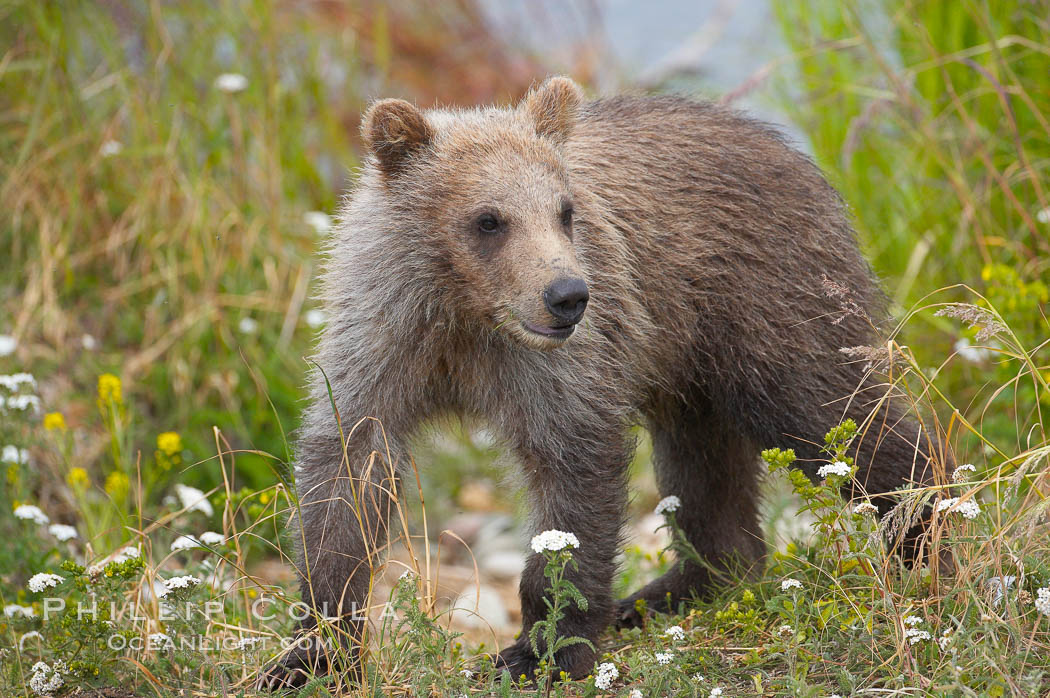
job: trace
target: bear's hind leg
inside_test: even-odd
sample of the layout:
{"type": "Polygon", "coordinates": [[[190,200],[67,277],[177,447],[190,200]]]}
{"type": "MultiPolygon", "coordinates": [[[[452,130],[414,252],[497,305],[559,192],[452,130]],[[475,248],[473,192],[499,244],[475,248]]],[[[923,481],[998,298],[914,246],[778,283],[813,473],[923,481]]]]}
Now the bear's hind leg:
{"type": "Polygon", "coordinates": [[[673,612],[681,600],[710,594],[723,581],[722,572],[759,574],[766,549],[760,526],[758,506],[759,467],[757,447],[744,436],[725,424],[713,410],[691,405],[660,411],[652,415],[650,422],[656,476],[661,496],[677,496],[682,503],[674,515],[676,523],[703,561],[703,566],[691,560],[677,560],[673,569],[618,603],[617,627],[634,627],[642,622],[636,603],[644,599],[647,608],[664,612],[673,612]]]}

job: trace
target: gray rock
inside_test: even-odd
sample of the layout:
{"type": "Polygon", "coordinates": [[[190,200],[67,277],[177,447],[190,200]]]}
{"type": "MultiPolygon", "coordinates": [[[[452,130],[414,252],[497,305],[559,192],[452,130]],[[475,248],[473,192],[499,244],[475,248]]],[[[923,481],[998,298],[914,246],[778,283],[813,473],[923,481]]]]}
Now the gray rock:
{"type": "Polygon", "coordinates": [[[480,587],[470,585],[463,589],[453,606],[454,610],[453,615],[455,622],[461,626],[475,628],[486,628],[490,626],[497,628],[507,626],[510,620],[507,609],[499,593],[490,586],[481,583],[480,587]]]}
{"type": "Polygon", "coordinates": [[[499,578],[508,579],[519,577],[525,568],[526,558],[522,553],[515,549],[493,552],[487,555],[479,561],[479,567],[482,572],[499,578]]]}

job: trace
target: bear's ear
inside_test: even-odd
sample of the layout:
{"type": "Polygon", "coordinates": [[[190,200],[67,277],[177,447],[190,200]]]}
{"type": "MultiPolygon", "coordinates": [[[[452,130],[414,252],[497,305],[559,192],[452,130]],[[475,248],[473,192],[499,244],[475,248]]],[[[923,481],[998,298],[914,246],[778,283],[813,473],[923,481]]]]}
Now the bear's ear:
{"type": "Polygon", "coordinates": [[[433,133],[420,110],[408,102],[398,99],[385,99],[374,102],[367,111],[362,122],[362,133],[365,141],[372,153],[376,156],[380,168],[384,175],[389,177],[398,173],[405,165],[409,156],[415,151],[425,146],[431,141],[433,133]]]}
{"type": "Polygon", "coordinates": [[[570,78],[562,76],[548,78],[541,86],[532,90],[523,100],[520,106],[533,120],[537,134],[563,144],[570,135],[577,116],[578,110],[583,100],[583,92],[579,85],[570,78]]]}

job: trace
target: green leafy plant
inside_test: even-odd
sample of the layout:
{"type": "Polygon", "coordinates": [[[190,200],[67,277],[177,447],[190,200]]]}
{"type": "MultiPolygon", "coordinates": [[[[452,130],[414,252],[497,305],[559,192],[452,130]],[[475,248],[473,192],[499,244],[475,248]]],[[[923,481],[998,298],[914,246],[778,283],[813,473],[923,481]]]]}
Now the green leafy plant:
{"type": "Polygon", "coordinates": [[[552,530],[538,534],[532,541],[532,549],[545,558],[544,575],[550,582],[543,600],[547,608],[546,618],[535,622],[529,632],[529,641],[533,651],[539,659],[537,682],[543,689],[550,680],[548,674],[556,665],[556,653],[563,649],[578,644],[585,644],[594,649],[593,644],[585,638],[559,635],[558,624],[565,618],[567,609],[572,603],[581,611],[587,611],[588,601],[566,575],[567,571],[577,569],[577,563],[571,552],[571,548],[576,548],[580,545],[575,534],[552,530]]]}

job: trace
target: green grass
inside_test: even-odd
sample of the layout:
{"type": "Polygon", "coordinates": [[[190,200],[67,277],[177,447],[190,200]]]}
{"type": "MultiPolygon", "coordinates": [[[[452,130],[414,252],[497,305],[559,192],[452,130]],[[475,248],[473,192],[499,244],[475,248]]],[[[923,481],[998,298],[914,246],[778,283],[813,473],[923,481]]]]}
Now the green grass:
{"type": "MultiPolygon", "coordinates": [[[[5,461],[0,500],[0,602],[34,607],[36,617],[0,616],[0,694],[26,696],[34,662],[66,662],[67,686],[122,687],[138,695],[251,694],[250,677],[291,629],[292,584],[268,584],[264,564],[288,562],[280,526],[294,503],[285,478],[313,329],[308,321],[319,237],[304,215],[333,211],[357,161],[356,122],[368,97],[390,94],[468,104],[514,97],[543,70],[487,34],[474,3],[370,5],[346,9],[259,2],[140,4],[113,10],[90,4],[15,1],[0,5],[0,331],[17,339],[16,352],[0,358],[0,373],[32,371],[44,413],[61,412],[64,423],[17,411],[0,413],[0,444],[29,448],[29,462],[5,461]],[[27,590],[28,578],[42,571],[64,576],[55,597],[116,602],[117,613],[91,621],[68,614],[42,621],[44,595],[27,590]],[[110,648],[101,640],[118,634],[130,644],[154,633],[209,639],[217,648],[110,648]],[[63,543],[39,525],[7,514],[26,502],[77,528],[81,538],[63,543]],[[189,574],[202,583],[176,592],[182,615],[162,618],[152,581],[189,574]],[[177,536],[221,531],[225,542],[172,553],[177,536]],[[142,549],[139,558],[103,564],[94,577],[84,569],[129,544],[142,549]],[[226,93],[214,82],[223,72],[245,75],[245,89],[226,93]],[[177,484],[201,488],[209,507],[177,499],[177,484]],[[262,597],[277,617],[262,621],[251,609],[262,597]],[[241,638],[267,642],[238,648],[241,638]]],[[[553,695],[723,695],[1042,695],[1050,691],[1050,619],[1037,608],[1038,589],[1050,587],[1047,517],[1050,386],[1047,268],[1050,257],[1050,29],[1047,2],[886,2],[777,4],[781,26],[792,52],[778,87],[819,162],[851,205],[866,248],[893,301],[897,327],[884,327],[892,362],[878,367],[975,472],[959,483],[945,473],[935,486],[903,493],[906,503],[952,496],[980,503],[976,518],[941,511],[928,544],[955,569],[905,568],[884,550],[876,523],[837,499],[830,485],[789,476],[788,456],[771,454],[770,533],[782,540],[760,582],[729,580],[717,598],[684,605],[679,616],[653,616],[646,627],[603,637],[603,658],[619,675],[604,692],[590,679],[543,685],[553,695]],[[789,542],[778,523],[799,505],[813,524],[789,542]],[[1004,577],[1015,578],[999,602],[993,586],[1004,577]],[[910,616],[931,639],[908,637],[910,616]],[[987,351],[955,353],[964,341],[987,351]]],[[[397,585],[394,565],[377,582],[374,603],[393,602],[394,616],[375,617],[365,686],[347,689],[319,676],[305,695],[528,695],[535,689],[488,670],[479,658],[492,649],[449,632],[434,586],[442,567],[435,533],[480,482],[495,508],[513,509],[517,501],[501,480],[497,453],[469,429],[455,426],[417,449],[425,500],[410,486],[393,537],[415,575],[397,585]]],[[[616,589],[633,590],[672,559],[629,549],[616,589]]],[[[639,511],[655,503],[644,445],[633,475],[639,511]]]]}
{"type": "MultiPolygon", "coordinates": [[[[933,301],[976,300],[960,283],[978,291],[997,307],[1026,346],[1038,348],[1048,335],[1046,310],[1050,300],[1050,95],[1050,31],[1047,2],[935,3],[892,0],[876,3],[778,3],[781,27],[797,58],[779,81],[785,104],[808,137],[817,160],[851,206],[861,238],[901,317],[910,308],[933,301]]],[[[972,364],[957,359],[943,371],[939,368],[958,341],[973,342],[976,334],[928,311],[917,315],[902,334],[924,367],[942,373],[938,382],[968,416],[981,420],[985,437],[1013,448],[1025,446],[1024,428],[1035,406],[1032,381],[1015,381],[1009,363],[997,362],[994,342],[989,357],[972,364]],[[1003,384],[1009,387],[992,398],[1003,384]]]]}

